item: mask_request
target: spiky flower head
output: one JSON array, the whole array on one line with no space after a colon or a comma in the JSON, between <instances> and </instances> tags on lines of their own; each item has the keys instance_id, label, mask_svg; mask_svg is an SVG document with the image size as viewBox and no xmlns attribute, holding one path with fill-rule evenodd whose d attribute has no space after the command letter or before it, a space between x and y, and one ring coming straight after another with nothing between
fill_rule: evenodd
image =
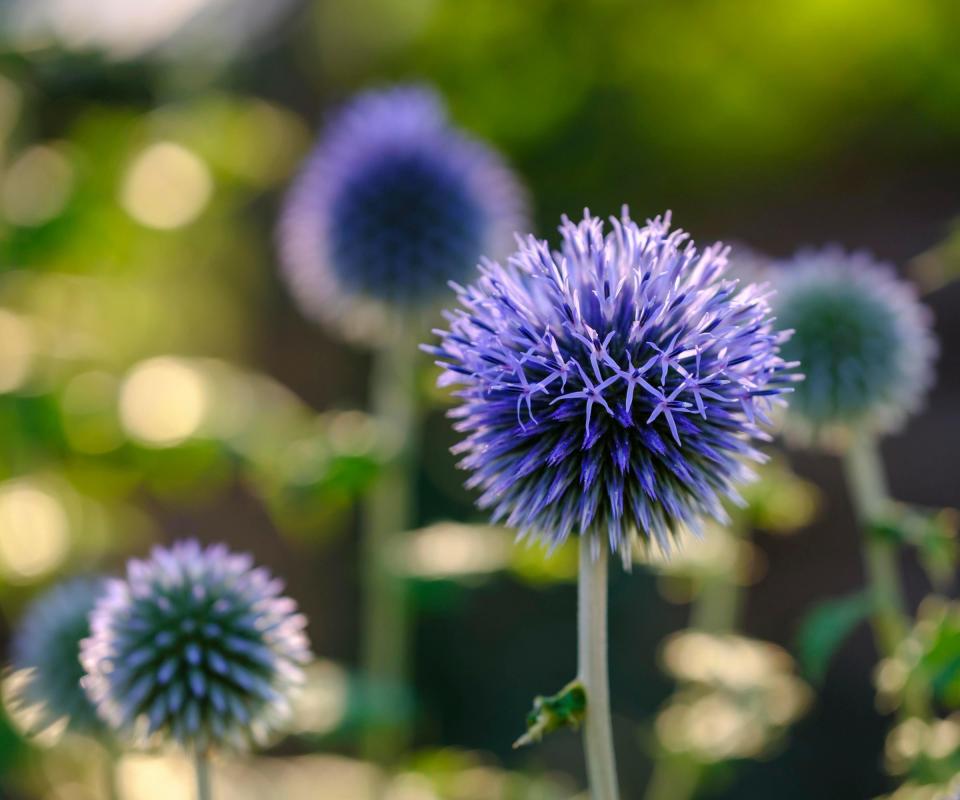
<instances>
[{"instance_id":1,"label":"spiky flower head","mask_svg":"<svg viewBox=\"0 0 960 800\"><path fill-rule=\"evenodd\" d=\"M304 619L293 600L281 595L283 585L263 568L255 568L249 555L230 553L224 545L202 546L190 539L165 548L155 548L148 559L129 561L125 580L113 580L91 614L91 636L82 643L81 660L87 673L83 683L106 723L142 742L154 737L171 738L187 748L201 750L219 743L241 748L253 741L259 742L284 722L289 712L288 694L304 680L301 666L310 658Z\"/></svg>"},{"instance_id":2,"label":"spiky flower head","mask_svg":"<svg viewBox=\"0 0 960 800\"><path fill-rule=\"evenodd\" d=\"M625 210L605 236L602 221L587 212L579 225L563 218L560 251L552 253L547 243L528 236L505 266L485 260L477 283L456 289L462 307L447 315L450 331L439 331L441 346L424 348L439 357L442 384L459 384L455 429L467 436L453 451L463 455L460 466L473 472L466 485L482 489L478 504L493 511L493 517L554 545L575 533L606 539L628 564L633 540L654 541L665 551L682 527L696 527L703 514L726 520L722 498L738 498L735 485L752 477L744 459L762 460L753 440L763 439L768 410L788 388L791 378L778 352L785 335L774 332L764 289L723 279L727 250L718 244L699 252L683 231L669 231L670 214L638 227Z\"/></svg>"},{"instance_id":3,"label":"spiky flower head","mask_svg":"<svg viewBox=\"0 0 960 800\"><path fill-rule=\"evenodd\" d=\"M789 417L793 429L804 436L826 440L836 431L858 429L880 434L894 430L920 406L934 379L933 363L937 348L931 329L931 316L910 285L898 278L892 267L879 263L865 253L847 253L836 246L799 252L790 262L778 264L772 274L777 289L774 304L779 324L796 332L783 349L784 357L800 361L806 377L791 400Z\"/></svg>"},{"instance_id":4,"label":"spiky flower head","mask_svg":"<svg viewBox=\"0 0 960 800\"><path fill-rule=\"evenodd\" d=\"M446 281L467 279L482 253L507 253L515 231L524 226L525 196L514 176L495 152L456 129L448 120L441 98L431 89L417 85L365 92L354 99L329 126L288 195L280 226L281 255L285 274L299 303L310 316L335 323L345 334L374 339L384 311L402 315L431 304L446 290Z\"/></svg>"},{"instance_id":5,"label":"spiky flower head","mask_svg":"<svg viewBox=\"0 0 960 800\"><path fill-rule=\"evenodd\" d=\"M84 673L80 660L80 642L90 634L89 614L104 590L105 581L98 577L78 577L57 585L42 595L27 608L11 644L11 664L16 673L12 681L14 707L29 713L31 730L39 733L62 721L66 721L67 731L100 737L106 730L80 683Z\"/></svg>"}]
</instances>

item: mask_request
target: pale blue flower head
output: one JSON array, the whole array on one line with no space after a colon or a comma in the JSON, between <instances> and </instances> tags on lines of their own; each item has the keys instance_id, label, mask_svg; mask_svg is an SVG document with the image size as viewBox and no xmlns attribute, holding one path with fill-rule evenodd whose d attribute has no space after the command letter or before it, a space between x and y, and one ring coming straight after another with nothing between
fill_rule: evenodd
<instances>
[{"instance_id":1,"label":"pale blue flower head","mask_svg":"<svg viewBox=\"0 0 960 800\"><path fill-rule=\"evenodd\" d=\"M345 335L376 339L383 319L416 312L432 304L447 291L447 280L466 280L483 253L507 253L515 231L524 226L526 196L498 153L455 128L447 118L442 100L433 90L418 85L365 92L353 99L328 126L289 193L281 219L279 240L284 273L297 300L308 315L331 323Z\"/></svg>"},{"instance_id":2,"label":"pale blue flower head","mask_svg":"<svg viewBox=\"0 0 960 800\"><path fill-rule=\"evenodd\" d=\"M91 614L91 636L82 643L81 659L86 672L84 686L108 725L140 742L156 738L171 738L187 748L202 750L218 744L241 748L253 741L260 742L284 723L290 711L289 695L303 680L302 665L310 659L304 619L293 600L281 595L283 584L262 568L254 567L249 555L230 553L224 545L203 547L193 540L154 550L148 559L130 561L125 580L113 580Z\"/></svg>"},{"instance_id":3,"label":"pale blue flower head","mask_svg":"<svg viewBox=\"0 0 960 800\"><path fill-rule=\"evenodd\" d=\"M80 642L90 634L89 614L106 587L104 580L98 577L78 577L56 585L42 595L28 607L15 632L11 645L11 665L17 674L11 684L14 688L13 705L30 712L33 731L40 732L61 721L66 721L67 731L100 737L106 730L80 683L84 673L80 660Z\"/></svg>"},{"instance_id":4,"label":"pale blue flower head","mask_svg":"<svg viewBox=\"0 0 960 800\"><path fill-rule=\"evenodd\" d=\"M632 543L654 541L665 551L682 528L696 528L704 514L725 521L724 498L739 498L735 486L753 475L744 462L763 459L754 444L768 436L764 431L771 405L779 402L794 378L778 352L786 336L774 330L765 288L725 279L727 249L718 244L699 251L681 230L670 231L669 214L639 227L625 211L605 234L603 221L587 213L579 224L563 218L559 251L529 236L505 265L485 261L474 284L456 288L461 307L447 315L449 330L437 331L442 344L428 348L444 370L441 383L458 385L455 429L466 437L454 450L463 457L459 465L473 473L466 484L481 491L479 505L493 511L493 518L556 545L573 533L601 538L629 564Z\"/></svg>"},{"instance_id":5,"label":"pale blue flower head","mask_svg":"<svg viewBox=\"0 0 960 800\"><path fill-rule=\"evenodd\" d=\"M893 268L863 253L848 253L837 247L800 251L792 260L775 265L770 274L777 288L774 304L779 324L796 331L783 349L785 357L800 360L806 378L791 400L789 415L793 428L803 435L828 439L839 430L859 430L881 434L896 430L910 414L918 410L933 382L937 345L931 329L931 315L909 284L898 278Z\"/></svg>"}]
</instances>

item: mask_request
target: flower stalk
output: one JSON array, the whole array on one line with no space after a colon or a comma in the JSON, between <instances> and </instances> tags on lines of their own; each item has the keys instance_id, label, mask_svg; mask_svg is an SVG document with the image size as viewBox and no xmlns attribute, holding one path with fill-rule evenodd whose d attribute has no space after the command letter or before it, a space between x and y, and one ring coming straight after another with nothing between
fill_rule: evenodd
<instances>
[{"instance_id":1,"label":"flower stalk","mask_svg":"<svg viewBox=\"0 0 960 800\"><path fill-rule=\"evenodd\" d=\"M583 739L590 796L591 800L618 800L619 796L614 753L610 710L607 645L607 602L608 546L602 538L580 535L579 540L578 616L578 676L586 691L587 704L583 727ZM594 552L595 543L600 540L599 554Z\"/></svg>"},{"instance_id":2,"label":"flower stalk","mask_svg":"<svg viewBox=\"0 0 960 800\"><path fill-rule=\"evenodd\" d=\"M198 750L195 755L194 764L195 768L196 788L197 800L212 800L211 778L210 774L209 757L207 751L203 750Z\"/></svg>"},{"instance_id":3,"label":"flower stalk","mask_svg":"<svg viewBox=\"0 0 960 800\"><path fill-rule=\"evenodd\" d=\"M863 530L863 555L866 575L873 601L872 622L878 647L884 656L890 656L906 633L905 603L897 562L896 544L873 533L872 528L885 514L889 505L886 483L876 441L873 437L862 435L855 438L846 452L844 462L849 489L857 517Z\"/></svg>"},{"instance_id":4,"label":"flower stalk","mask_svg":"<svg viewBox=\"0 0 960 800\"><path fill-rule=\"evenodd\" d=\"M403 578L396 570L395 557L399 544L398 535L409 528L414 513L412 468L414 463L417 422L416 403L416 346L408 335L398 332L375 353L371 384L371 407L377 423L394 448L392 455L365 502L362 547L364 578L364 610L363 671L373 697L397 704L406 686L408 669L409 600ZM369 726L363 743L365 756L376 763L386 763L401 753L407 735L395 719L379 720Z\"/></svg>"},{"instance_id":5,"label":"flower stalk","mask_svg":"<svg viewBox=\"0 0 960 800\"><path fill-rule=\"evenodd\" d=\"M898 563L897 542L876 533L874 527L888 513L890 502L877 441L875 437L862 434L854 439L845 454L844 462L849 489L856 514L863 532L863 556L867 580L872 602L872 616L871 621L878 650L883 657L891 657L909 632L910 624ZM928 686L916 686L906 692L903 700L902 717L930 718L931 714Z\"/></svg>"},{"instance_id":6,"label":"flower stalk","mask_svg":"<svg viewBox=\"0 0 960 800\"><path fill-rule=\"evenodd\" d=\"M117 770L118 752L116 748L112 745L104 745L102 749L102 776L104 796L109 800L120 800L120 795L117 778Z\"/></svg>"},{"instance_id":7,"label":"flower stalk","mask_svg":"<svg viewBox=\"0 0 960 800\"><path fill-rule=\"evenodd\" d=\"M689 628L713 634L732 633L737 626L743 599L743 589L732 574L706 575L690 610ZM645 792L645 800L687 800L695 795L704 771L703 765L689 758L662 753L654 763L653 771ZM729 528L730 535L738 542L748 538L748 531L742 530L737 523Z\"/></svg>"}]
</instances>

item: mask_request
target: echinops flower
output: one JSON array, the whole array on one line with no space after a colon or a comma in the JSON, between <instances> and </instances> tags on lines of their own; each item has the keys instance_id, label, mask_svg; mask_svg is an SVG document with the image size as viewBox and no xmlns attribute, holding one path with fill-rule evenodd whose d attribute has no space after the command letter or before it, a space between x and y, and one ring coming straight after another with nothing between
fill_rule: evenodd
<instances>
[{"instance_id":1,"label":"echinops flower","mask_svg":"<svg viewBox=\"0 0 960 800\"><path fill-rule=\"evenodd\" d=\"M91 614L91 636L82 643L81 659L87 673L83 683L106 723L142 742L154 736L172 738L187 748L201 750L219 743L241 748L253 741L259 742L284 722L290 711L287 696L303 681L302 665L310 659L304 619L293 600L281 595L282 583L262 568L254 568L250 556L230 553L223 544L205 547L192 540L153 550L149 559L129 561L126 580L113 580Z\"/></svg>"},{"instance_id":2,"label":"echinops flower","mask_svg":"<svg viewBox=\"0 0 960 800\"><path fill-rule=\"evenodd\" d=\"M793 429L810 438L836 429L855 429L882 434L896 429L910 414L919 408L934 379L933 363L937 348L931 329L931 315L908 284L897 277L893 269L862 253L848 253L834 246L817 251L801 251L790 261L776 265L771 275L778 291L773 302L779 324L796 332L783 349L784 357L800 361L806 377L791 400L789 416Z\"/></svg>"},{"instance_id":3,"label":"echinops flower","mask_svg":"<svg viewBox=\"0 0 960 800\"><path fill-rule=\"evenodd\" d=\"M295 297L308 315L331 322L349 336L374 339L384 312L403 315L432 304L446 289L447 280L466 280L483 253L508 253L514 232L525 225L525 196L514 176L495 152L456 129L447 119L441 98L427 87L405 86L363 93L350 102L328 128L289 193L280 223L279 240L284 271Z\"/></svg>"},{"instance_id":4,"label":"echinops flower","mask_svg":"<svg viewBox=\"0 0 960 800\"><path fill-rule=\"evenodd\" d=\"M734 485L753 477L744 460L763 460L752 442L764 438L768 411L794 380L778 353L786 335L774 331L764 288L724 279L727 250L718 244L700 252L681 230L670 231L670 214L638 227L625 210L605 236L602 221L587 212L579 225L563 218L561 250L552 253L546 242L528 236L505 266L484 260L476 283L456 288L462 308L446 315L450 325L439 347L427 347L444 369L441 384L459 384L455 429L467 436L453 451L464 456L459 465L473 473L466 485L480 489L479 506L492 509L493 517L555 546L575 531L599 543L602 535L628 565L632 541L655 542L665 551L682 527L696 528L703 514L725 521L722 498L739 498Z\"/></svg>"},{"instance_id":5,"label":"echinops flower","mask_svg":"<svg viewBox=\"0 0 960 800\"><path fill-rule=\"evenodd\" d=\"M63 720L67 721L67 731L99 737L106 730L80 683L84 673L80 660L80 642L90 634L89 614L104 590L104 579L96 577L77 577L55 586L40 597L28 607L15 633L11 646L11 666L17 672L13 700L14 706L30 712L32 729L38 733Z\"/></svg>"}]
</instances>

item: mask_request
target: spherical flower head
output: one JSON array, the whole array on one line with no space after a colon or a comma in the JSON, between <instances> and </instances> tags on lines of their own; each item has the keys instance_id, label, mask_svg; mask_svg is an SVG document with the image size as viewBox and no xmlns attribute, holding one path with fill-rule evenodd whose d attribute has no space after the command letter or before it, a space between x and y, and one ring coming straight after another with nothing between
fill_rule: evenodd
<instances>
[{"instance_id":1,"label":"spherical flower head","mask_svg":"<svg viewBox=\"0 0 960 800\"><path fill-rule=\"evenodd\" d=\"M89 614L106 587L103 578L80 577L55 586L40 597L26 610L11 644L11 663L17 673L14 685L13 705L30 712L33 731L40 733L64 719L70 732L100 737L106 730L80 683L84 673L80 660L80 642L90 634Z\"/></svg>"},{"instance_id":2,"label":"spherical flower head","mask_svg":"<svg viewBox=\"0 0 960 800\"><path fill-rule=\"evenodd\" d=\"M281 257L286 277L300 305L310 316L333 323L345 335L373 340L383 335L383 319L424 309L444 293L448 280L466 280L483 253L508 253L514 232L524 226L526 198L515 178L495 151L457 131L448 120L440 97L427 87L408 86L362 93L345 108L325 132L287 198L280 226Z\"/></svg>"},{"instance_id":3,"label":"spherical flower head","mask_svg":"<svg viewBox=\"0 0 960 800\"><path fill-rule=\"evenodd\" d=\"M792 429L807 438L825 441L835 440L834 433L856 429L881 434L895 430L913 412L919 408L934 379L933 364L937 348L931 329L931 315L908 284L897 277L893 269L862 253L849 254L834 246L817 251L801 251L792 261L777 265L775 308L779 325L795 331L790 341L784 345L784 357L799 360L806 378L791 400L789 417Z\"/></svg>"},{"instance_id":4,"label":"spherical flower head","mask_svg":"<svg viewBox=\"0 0 960 800\"><path fill-rule=\"evenodd\" d=\"M203 750L216 744L242 748L252 741L260 743L285 721L290 711L288 696L303 680L302 666L310 657L304 629L306 622L291 599L281 595L282 583L262 568L254 568L250 556L230 553L223 544L203 548L193 540L154 550L149 559L129 562L126 580L113 580L91 614L91 636L82 643L81 659L87 674L83 684L107 724L141 742L154 738L171 738L188 749Z\"/></svg>"},{"instance_id":5,"label":"spherical flower head","mask_svg":"<svg viewBox=\"0 0 960 800\"><path fill-rule=\"evenodd\" d=\"M528 236L506 265L485 261L478 281L465 288L457 287L461 308L447 315L449 331L439 331L441 346L428 348L444 369L441 384L459 384L455 429L467 436L453 451L464 456L459 465L473 473L466 485L482 489L479 506L492 509L493 516L554 546L574 532L606 540L628 565L633 541L652 542L669 551L672 537L685 527L696 529L704 514L725 522L722 498L739 498L734 485L753 476L744 461L763 459L752 442L763 438L768 409L788 390L792 378L778 352L785 335L774 332L764 289L723 279L727 250L718 244L700 253L681 230L669 231L669 214L640 227L624 212L605 236L602 221L587 212L579 225L563 218L560 250L552 253L547 243Z\"/></svg>"}]
</instances>

